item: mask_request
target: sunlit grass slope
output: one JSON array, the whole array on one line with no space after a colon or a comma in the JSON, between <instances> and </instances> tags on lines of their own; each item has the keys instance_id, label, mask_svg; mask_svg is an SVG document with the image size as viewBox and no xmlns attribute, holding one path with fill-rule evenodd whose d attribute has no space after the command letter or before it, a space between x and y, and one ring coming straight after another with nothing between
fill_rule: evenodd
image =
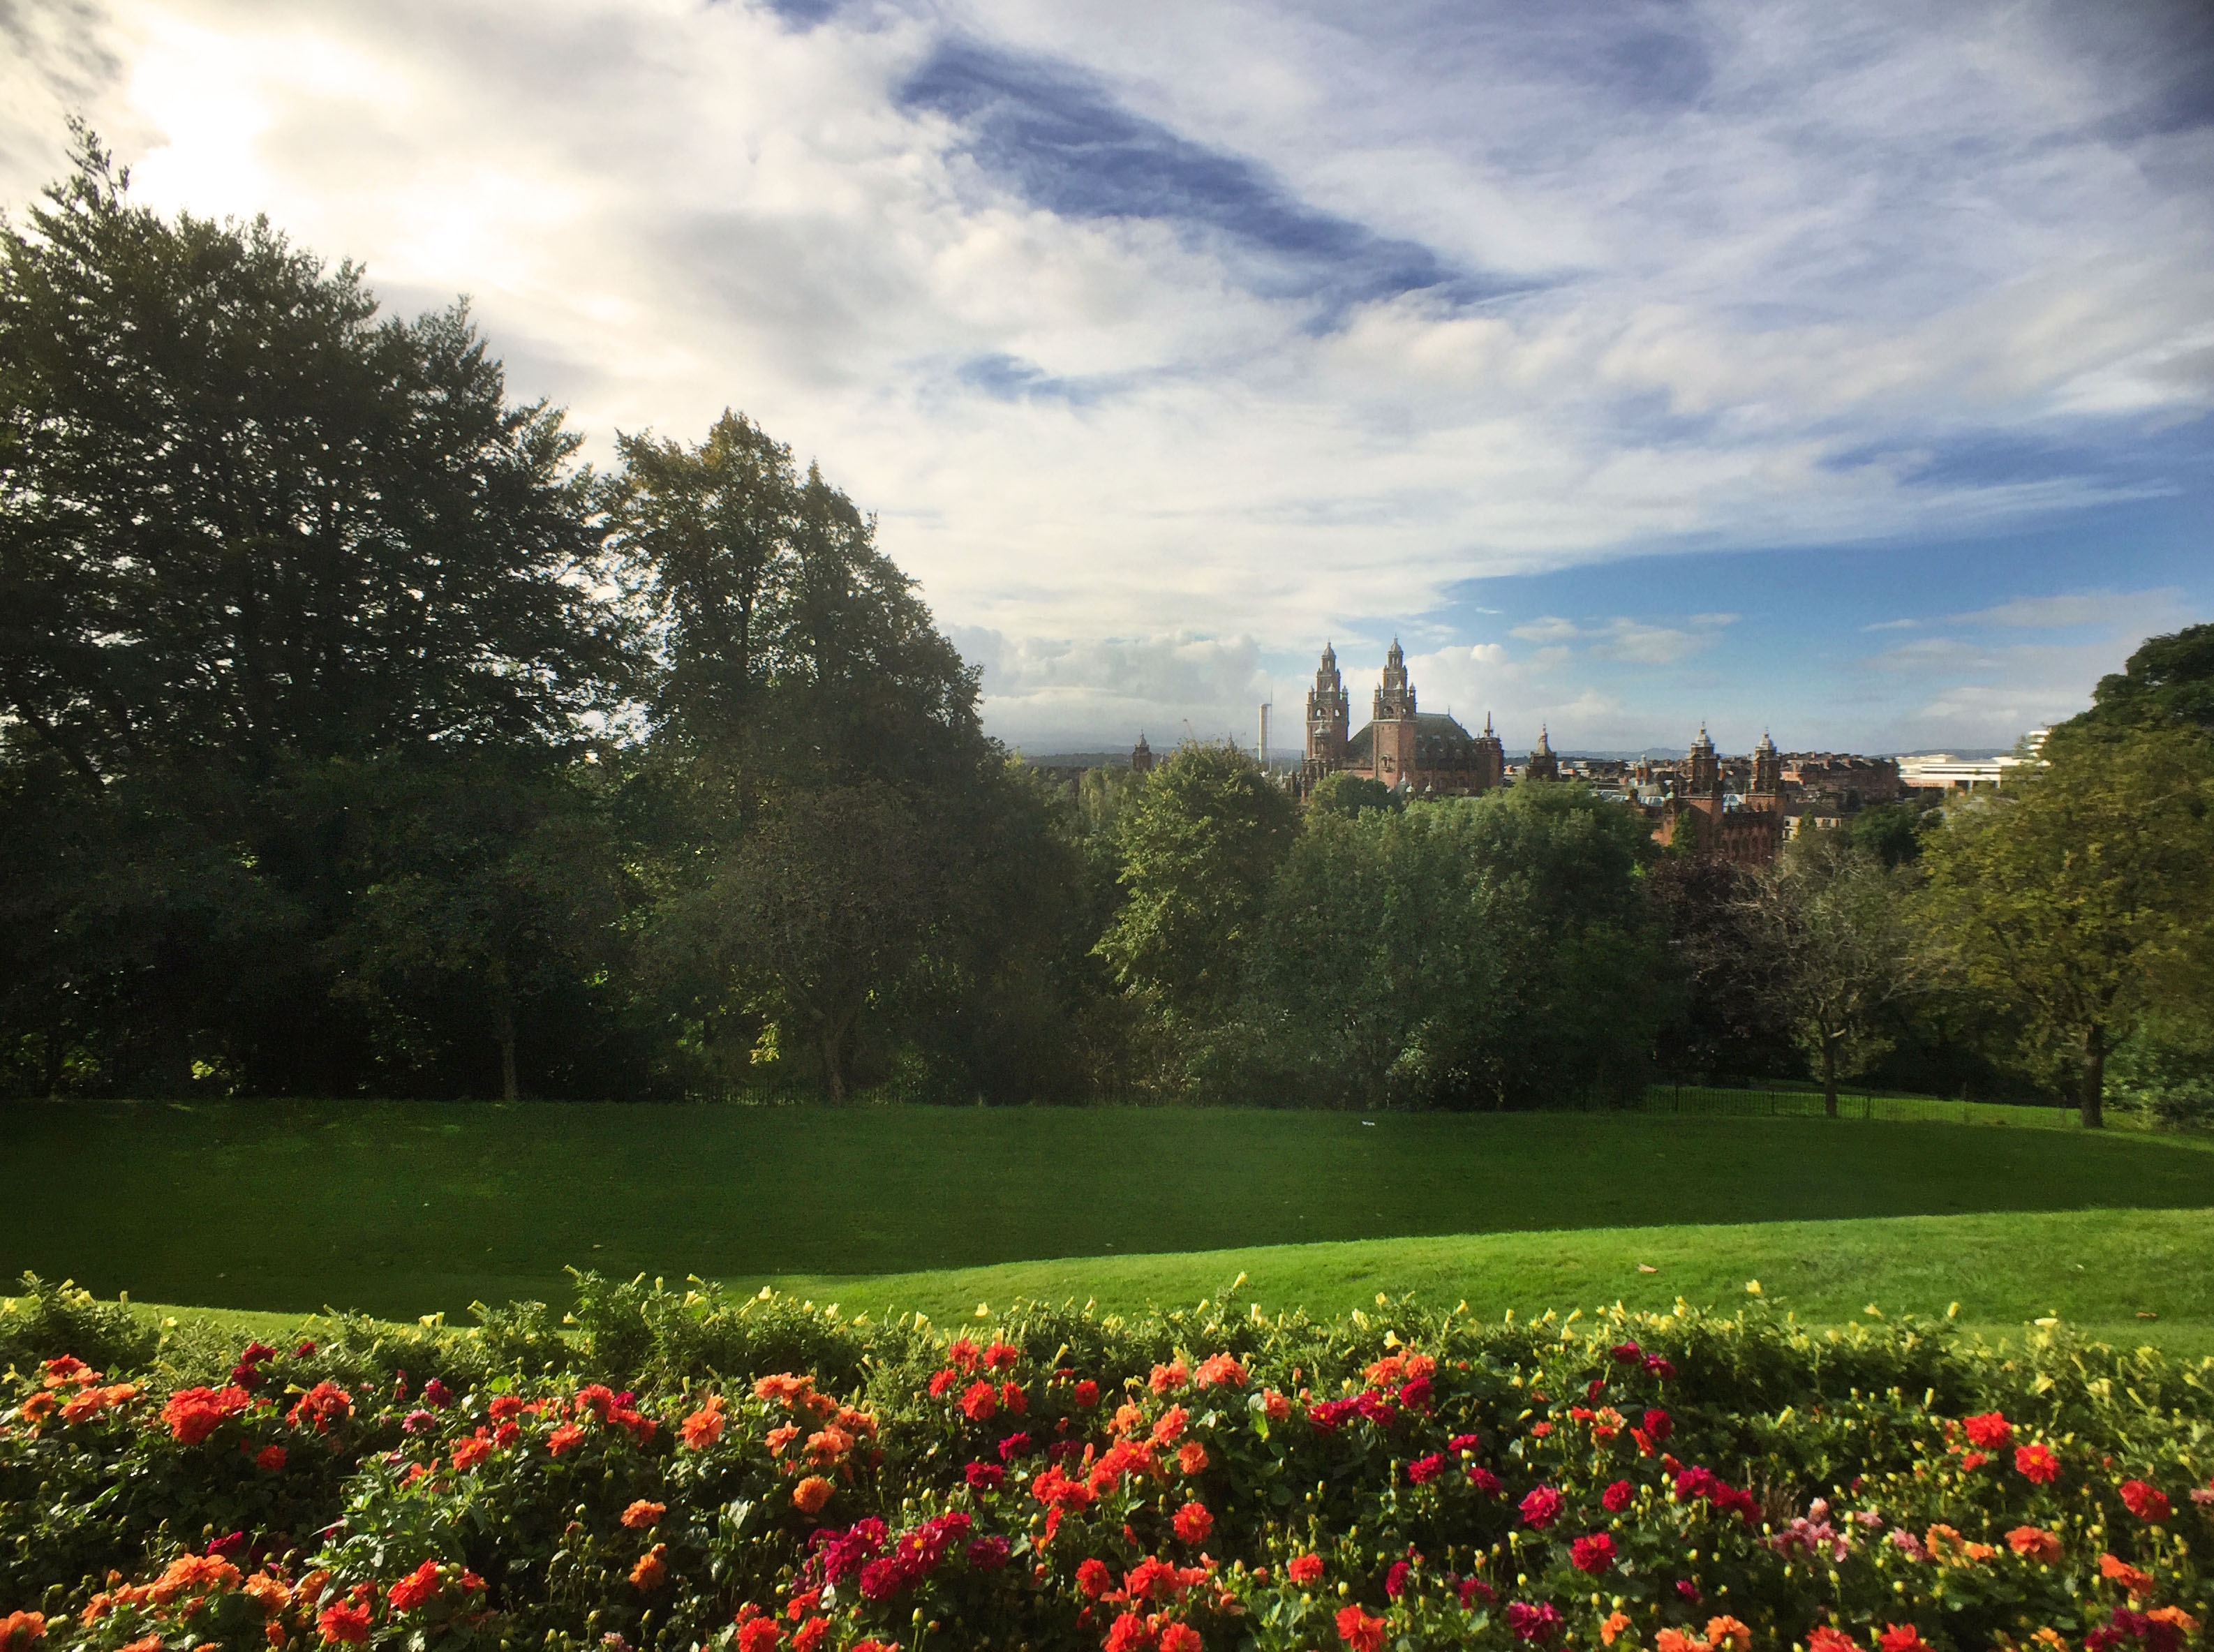
<instances>
[{"instance_id":1,"label":"sunlit grass slope","mask_svg":"<svg viewBox=\"0 0 2214 1652\"><path fill-rule=\"evenodd\" d=\"M2005 1212L2214 1208L2214 1153L2199 1143L1972 1126L1569 1115L1382 1117L1234 1111L884 1110L319 1104L11 1105L0 1109L9 1196L0 1200L0 1279L29 1270L150 1300L297 1312L331 1305L401 1318L511 1298L558 1296L563 1267L736 1279L908 1274L1084 1257L1107 1260L1061 1268L1061 1280L1177 1280L1134 1292L1177 1296L1210 1290L1248 1263L1182 1254L1368 1240ZM1510 1288L1532 1305L1619 1292L1611 1263L1579 1279L1544 1271L1544 1258L1590 1241L1546 1236L1514 1251ZM1385 1263L1345 1261L1349 1289ZM1329 1274L1294 1271L1298 1291L1323 1290ZM1789 1253L1826 1267L1812 1237ZM1647 1282L1673 1300L1666 1262ZM2021 1266L2044 1266L2024 1236Z\"/></svg>"}]
</instances>

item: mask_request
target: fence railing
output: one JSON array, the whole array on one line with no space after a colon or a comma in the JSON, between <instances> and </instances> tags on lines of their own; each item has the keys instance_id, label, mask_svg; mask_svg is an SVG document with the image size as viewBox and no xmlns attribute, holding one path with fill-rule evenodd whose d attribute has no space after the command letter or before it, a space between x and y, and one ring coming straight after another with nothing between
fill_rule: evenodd
<instances>
[{"instance_id":1,"label":"fence railing","mask_svg":"<svg viewBox=\"0 0 2214 1652\"><path fill-rule=\"evenodd\" d=\"M1840 1092L1838 1117L1852 1120L1994 1124L2039 1129L2074 1129L2081 1125L2076 1110L2064 1104L1979 1102L1938 1098ZM1629 1111L1697 1117L1820 1117L1826 1116L1825 1098L1818 1092L1664 1084L1649 1086Z\"/></svg>"}]
</instances>

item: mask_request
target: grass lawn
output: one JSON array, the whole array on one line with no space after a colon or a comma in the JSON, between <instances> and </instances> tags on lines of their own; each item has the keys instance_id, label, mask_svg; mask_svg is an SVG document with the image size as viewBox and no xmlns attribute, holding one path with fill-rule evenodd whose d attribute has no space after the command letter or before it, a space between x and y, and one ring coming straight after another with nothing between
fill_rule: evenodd
<instances>
[{"instance_id":1,"label":"grass lawn","mask_svg":"<svg viewBox=\"0 0 2214 1652\"><path fill-rule=\"evenodd\" d=\"M2202 1142L1979 1126L1589 1115L1412 1116L1099 1110L786 1110L601 1104L259 1104L5 1105L9 1196L0 1206L0 1279L28 1269L145 1300L301 1313L329 1304L399 1318L524 1295L558 1300L565 1263L621 1274L822 1280L988 1268L973 1297L1017 1288L1131 1302L1205 1294L1245 1268L1263 1301L1330 1306L1410 1286L1477 1298L1455 1279L1495 1279L1498 1300L1532 1307L1609 1299L1667 1301L1697 1278L1735 1293L1753 1276L1838 1316L1862 1307L1880 1279L1837 1238L1838 1219L2015 1212L2196 1211L2214 1206L2214 1153ZM1972 1267L1905 1227L1881 1253L1924 1309L1960 1298L1970 1317L2005 1322L2070 1301L2052 1292L2077 1267L2086 1317L2128 1321L2138 1309L2214 1324L2214 1311L2136 1300L2152 1279L2193 1275L2210 1230L2177 1217L2126 1239L2136 1216L2078 1217L2079 1254L2032 1226L1990 1229ZM1686 1245L1649 1276L1617 1266L1620 1245ZM973 1288L956 1274L905 1302L939 1312ZM2180 1247L2171 1265L2141 1253L2153 1245ZM1991 1282L1988 1309L1962 1283ZM1732 1233L1729 1224L1801 1224Z\"/></svg>"}]
</instances>

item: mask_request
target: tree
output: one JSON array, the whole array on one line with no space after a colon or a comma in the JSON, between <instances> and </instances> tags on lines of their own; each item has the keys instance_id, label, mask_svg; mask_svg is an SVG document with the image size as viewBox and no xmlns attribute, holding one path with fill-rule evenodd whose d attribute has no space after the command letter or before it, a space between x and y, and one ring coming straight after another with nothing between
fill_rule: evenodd
<instances>
[{"instance_id":1,"label":"tree","mask_svg":"<svg viewBox=\"0 0 2214 1652\"><path fill-rule=\"evenodd\" d=\"M1911 993L1917 984L1913 933L1906 921L1901 878L1875 857L1851 847L1817 844L1783 857L1777 866L1749 884L1742 898L1755 958L1767 994L1823 1084L1826 1115L1837 1117L1838 1080L1858 1071L1889 1046L1877 1031L1880 1011Z\"/></svg>"},{"instance_id":2,"label":"tree","mask_svg":"<svg viewBox=\"0 0 2214 1652\"><path fill-rule=\"evenodd\" d=\"M880 781L818 788L791 787L778 793L705 887L680 899L657 938L660 946L708 961L732 998L754 1006L767 1025L797 1035L816 1062L825 1094L835 1104L847 1097L853 1042L864 1013L921 962L944 904L945 874L938 839L901 792Z\"/></svg>"},{"instance_id":3,"label":"tree","mask_svg":"<svg viewBox=\"0 0 2214 1652\"><path fill-rule=\"evenodd\" d=\"M2103 677L2095 689L2093 708L2056 731L2118 731L2135 728L2187 727L2214 734L2214 622L2146 639L2125 664L2123 672Z\"/></svg>"},{"instance_id":4,"label":"tree","mask_svg":"<svg viewBox=\"0 0 2214 1652\"><path fill-rule=\"evenodd\" d=\"M1642 1086L1666 1001L1661 963L1637 885L1651 843L1641 817L1566 784L1357 813L1311 812L1277 878L1249 962L1244 1015L1259 1031L1272 1082L1330 1104L1508 1107Z\"/></svg>"},{"instance_id":5,"label":"tree","mask_svg":"<svg viewBox=\"0 0 2214 1652\"><path fill-rule=\"evenodd\" d=\"M1930 879L1923 914L1942 940L1946 961L1972 989L2021 1016L2033 1059L2050 1070L2071 1069L2085 1128L2101 1125L2106 1058L2160 995L2164 979L2203 964L2214 898L2214 749L2194 729L2164 727L2088 738L2058 731L2046 747L2050 763L1993 796L1973 797L1948 811L1944 827L1928 839L1923 859Z\"/></svg>"},{"instance_id":6,"label":"tree","mask_svg":"<svg viewBox=\"0 0 2214 1652\"><path fill-rule=\"evenodd\" d=\"M1351 817L1365 811L1398 809L1403 803L1401 795L1380 781L1348 771L1338 771L1322 777L1307 798L1306 806L1309 815L1332 814Z\"/></svg>"},{"instance_id":7,"label":"tree","mask_svg":"<svg viewBox=\"0 0 2214 1652\"><path fill-rule=\"evenodd\" d=\"M1229 744L1187 742L1154 769L1121 816L1119 835L1125 902L1098 945L1122 986L1174 1013L1205 1014L1226 1006L1236 989L1242 953L1263 908L1272 878L1295 833L1297 808L1248 756Z\"/></svg>"},{"instance_id":8,"label":"tree","mask_svg":"<svg viewBox=\"0 0 2214 1652\"><path fill-rule=\"evenodd\" d=\"M146 766L225 764L257 780L292 761L364 755L414 742L566 739L573 716L609 704L625 658L618 626L591 589L598 542L559 412L505 403L503 378L459 306L411 322L383 320L352 265L329 271L266 224L163 219L127 200L127 180L92 138L80 133L77 172L29 213L30 229L0 229L0 708L87 782Z\"/></svg>"}]
</instances>

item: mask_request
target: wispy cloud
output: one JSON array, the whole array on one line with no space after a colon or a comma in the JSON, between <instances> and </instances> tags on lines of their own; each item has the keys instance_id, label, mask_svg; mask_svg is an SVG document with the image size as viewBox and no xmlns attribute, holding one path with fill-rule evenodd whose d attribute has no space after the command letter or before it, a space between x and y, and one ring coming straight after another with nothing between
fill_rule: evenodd
<instances>
[{"instance_id":1,"label":"wispy cloud","mask_svg":"<svg viewBox=\"0 0 2214 1652\"><path fill-rule=\"evenodd\" d=\"M2097 591L2015 598L1989 609L1954 616L1960 622L1983 626L2028 629L2052 629L2145 622L2150 626L2175 615L2183 593L2173 587L2138 592Z\"/></svg>"},{"instance_id":2,"label":"wispy cloud","mask_svg":"<svg viewBox=\"0 0 2214 1652\"><path fill-rule=\"evenodd\" d=\"M1822 548L2058 521L2182 485L2142 457L2150 430L2178 431L2176 469L2203 468L2214 387L2214 174L2205 97L2214 53L2191 8L1975 0L1952 7L1612 0L1557 8L1414 6L1349 14L1276 3L1103 9L1061 0L548 0L525 11L490 1L52 0L0 13L0 199L20 203L60 166L62 113L82 109L109 136L155 205L272 216L326 256L355 255L400 308L470 293L519 394L562 401L599 455L617 428L695 434L726 404L759 416L879 513L885 545L988 660L995 727L1043 715L1119 731L1149 699L1110 668L1136 638L1170 681L1159 704L1243 728L1244 658L1382 610L1410 627L1471 579L1684 550ZM1599 676L1711 668L1726 616L1648 615L1527 621L1507 633L1529 652L1482 658L1479 630L1449 639L1467 671L1587 672L1543 689L1571 706ZM2098 627L2126 594L2015 601L2003 589L1962 627ZM1684 609L1736 606L1721 590L1685 594Z\"/></svg>"}]
</instances>

